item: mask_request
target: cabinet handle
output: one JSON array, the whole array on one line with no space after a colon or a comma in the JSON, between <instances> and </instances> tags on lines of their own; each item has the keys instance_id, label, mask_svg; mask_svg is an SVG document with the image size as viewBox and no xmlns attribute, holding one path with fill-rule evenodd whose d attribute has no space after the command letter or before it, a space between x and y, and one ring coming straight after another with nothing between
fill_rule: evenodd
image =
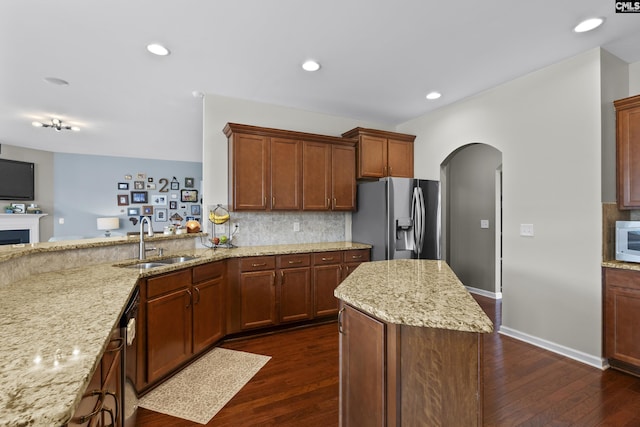
<instances>
[{"instance_id":1,"label":"cabinet handle","mask_svg":"<svg viewBox=\"0 0 640 427\"><path fill-rule=\"evenodd\" d=\"M281 278L280 279L280 283L281 285L284 284L284 272L282 271L280 271Z\"/></svg>"},{"instance_id":2,"label":"cabinet handle","mask_svg":"<svg viewBox=\"0 0 640 427\"><path fill-rule=\"evenodd\" d=\"M193 297L192 299L192 294L190 290L185 291L187 292L189 299L188 304L187 302L186 308L189 308L191 305L192 301Z\"/></svg>"},{"instance_id":3,"label":"cabinet handle","mask_svg":"<svg viewBox=\"0 0 640 427\"><path fill-rule=\"evenodd\" d=\"M334 259L334 257L322 257L322 261L330 261Z\"/></svg>"},{"instance_id":4,"label":"cabinet handle","mask_svg":"<svg viewBox=\"0 0 640 427\"><path fill-rule=\"evenodd\" d=\"M268 265L266 263L266 262L264 263L254 263L253 262L252 267L259 267Z\"/></svg>"},{"instance_id":5,"label":"cabinet handle","mask_svg":"<svg viewBox=\"0 0 640 427\"><path fill-rule=\"evenodd\" d=\"M105 399L107 395L108 396L112 397L115 403L115 416L111 409L102 407L101 412L108 412L111 418L111 424L105 427L114 427L116 426L116 422L115 422L118 418L118 413L119 415L121 409L119 400L117 396L114 392L109 391L105 391Z\"/></svg>"},{"instance_id":6,"label":"cabinet handle","mask_svg":"<svg viewBox=\"0 0 640 427\"><path fill-rule=\"evenodd\" d=\"M275 270L272 274L272 286L275 286L276 282L276 275Z\"/></svg>"},{"instance_id":7,"label":"cabinet handle","mask_svg":"<svg viewBox=\"0 0 640 427\"><path fill-rule=\"evenodd\" d=\"M337 200L334 196L333 201L333 208L336 208L337 204Z\"/></svg>"},{"instance_id":8,"label":"cabinet handle","mask_svg":"<svg viewBox=\"0 0 640 427\"><path fill-rule=\"evenodd\" d=\"M330 200L330 198L327 198L326 207L329 208L331 203Z\"/></svg>"},{"instance_id":9,"label":"cabinet handle","mask_svg":"<svg viewBox=\"0 0 640 427\"><path fill-rule=\"evenodd\" d=\"M124 338L119 337L121 338L116 338L112 340L111 340L110 344L113 343L117 343L115 347L108 349L105 350L105 352L110 352L108 353L120 351L124 346Z\"/></svg>"},{"instance_id":10,"label":"cabinet handle","mask_svg":"<svg viewBox=\"0 0 640 427\"><path fill-rule=\"evenodd\" d=\"M197 299L194 303L194 305L199 304L201 298L200 291L198 287L194 287L195 292L196 290L197 295Z\"/></svg>"},{"instance_id":11,"label":"cabinet handle","mask_svg":"<svg viewBox=\"0 0 640 427\"><path fill-rule=\"evenodd\" d=\"M352 255L352 259L360 259L364 256L361 255Z\"/></svg>"},{"instance_id":12,"label":"cabinet handle","mask_svg":"<svg viewBox=\"0 0 640 427\"><path fill-rule=\"evenodd\" d=\"M299 264L303 262L300 260L291 260L287 262L290 264Z\"/></svg>"},{"instance_id":13,"label":"cabinet handle","mask_svg":"<svg viewBox=\"0 0 640 427\"><path fill-rule=\"evenodd\" d=\"M389 169L389 174L391 177L392 173L392 168L390 165L388 169Z\"/></svg>"},{"instance_id":14,"label":"cabinet handle","mask_svg":"<svg viewBox=\"0 0 640 427\"><path fill-rule=\"evenodd\" d=\"M88 414L72 418L72 422L80 424L84 424L92 419L102 411L104 403L105 393L100 390L95 390L83 397L90 397L98 395L98 401L97 408L92 412Z\"/></svg>"},{"instance_id":15,"label":"cabinet handle","mask_svg":"<svg viewBox=\"0 0 640 427\"><path fill-rule=\"evenodd\" d=\"M384 166L383 169L383 175L387 175L387 166Z\"/></svg>"},{"instance_id":16,"label":"cabinet handle","mask_svg":"<svg viewBox=\"0 0 640 427\"><path fill-rule=\"evenodd\" d=\"M266 208L267 205L267 196L264 196L264 204Z\"/></svg>"},{"instance_id":17,"label":"cabinet handle","mask_svg":"<svg viewBox=\"0 0 640 427\"><path fill-rule=\"evenodd\" d=\"M272 207L275 207L276 203L276 199L274 195L272 198Z\"/></svg>"},{"instance_id":18,"label":"cabinet handle","mask_svg":"<svg viewBox=\"0 0 640 427\"><path fill-rule=\"evenodd\" d=\"M344 308L341 308L338 314L338 324L339 334L344 334L343 328L342 327L342 323L343 313L345 309Z\"/></svg>"}]
</instances>

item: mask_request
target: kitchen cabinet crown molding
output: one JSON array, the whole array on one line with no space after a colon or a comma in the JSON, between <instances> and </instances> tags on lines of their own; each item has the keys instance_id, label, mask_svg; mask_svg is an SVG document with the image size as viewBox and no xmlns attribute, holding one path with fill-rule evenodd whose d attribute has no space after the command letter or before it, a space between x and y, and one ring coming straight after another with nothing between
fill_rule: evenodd
<instances>
[{"instance_id":1,"label":"kitchen cabinet crown molding","mask_svg":"<svg viewBox=\"0 0 640 427\"><path fill-rule=\"evenodd\" d=\"M256 126L234 123L227 123L223 129L224 133L228 139L233 133L239 133L270 137L275 137L306 141L322 142L332 144L355 146L358 140L354 139L317 134L279 129Z\"/></svg>"},{"instance_id":2,"label":"kitchen cabinet crown molding","mask_svg":"<svg viewBox=\"0 0 640 427\"><path fill-rule=\"evenodd\" d=\"M640 94L634 96L622 99L616 100L614 102L615 109L618 111L619 110L638 107L640 106Z\"/></svg>"},{"instance_id":3,"label":"kitchen cabinet crown molding","mask_svg":"<svg viewBox=\"0 0 640 427\"><path fill-rule=\"evenodd\" d=\"M413 135L388 131L373 129L357 127L342 134L342 138L356 138L362 135L381 137L396 140L411 142L415 142L416 135Z\"/></svg>"}]
</instances>

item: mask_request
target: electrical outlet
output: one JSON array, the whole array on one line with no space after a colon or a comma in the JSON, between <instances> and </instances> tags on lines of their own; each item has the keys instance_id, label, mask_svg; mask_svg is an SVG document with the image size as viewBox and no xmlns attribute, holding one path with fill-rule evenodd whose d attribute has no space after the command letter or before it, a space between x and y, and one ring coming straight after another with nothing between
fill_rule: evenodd
<instances>
[{"instance_id":1,"label":"electrical outlet","mask_svg":"<svg viewBox=\"0 0 640 427\"><path fill-rule=\"evenodd\" d=\"M482 229L488 229L489 227L489 220L480 220L480 225Z\"/></svg>"},{"instance_id":2,"label":"electrical outlet","mask_svg":"<svg viewBox=\"0 0 640 427\"><path fill-rule=\"evenodd\" d=\"M293 225L293 231L295 232L299 232L300 230L300 223L298 222L294 222Z\"/></svg>"},{"instance_id":3,"label":"electrical outlet","mask_svg":"<svg viewBox=\"0 0 640 427\"><path fill-rule=\"evenodd\" d=\"M520 224L520 235L523 236L530 237L534 236L534 229L533 224Z\"/></svg>"},{"instance_id":4,"label":"electrical outlet","mask_svg":"<svg viewBox=\"0 0 640 427\"><path fill-rule=\"evenodd\" d=\"M62 218L59 218L58 222L60 223L58 224L64 224L64 218L60 217Z\"/></svg>"}]
</instances>

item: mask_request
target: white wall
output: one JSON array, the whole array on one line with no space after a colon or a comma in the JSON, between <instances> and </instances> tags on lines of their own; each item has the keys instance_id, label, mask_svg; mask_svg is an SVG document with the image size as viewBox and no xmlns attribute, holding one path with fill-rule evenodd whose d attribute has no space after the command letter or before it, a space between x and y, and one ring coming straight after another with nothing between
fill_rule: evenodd
<instances>
[{"instance_id":1,"label":"white wall","mask_svg":"<svg viewBox=\"0 0 640 427\"><path fill-rule=\"evenodd\" d=\"M555 348L595 365L600 364L601 346L601 287L600 272L601 250L601 163L600 50L596 49L520 78L468 99L443 108L398 126L397 131L416 134L415 157L415 174L428 179L439 179L441 163L452 151L473 141L492 145L503 153L503 331ZM534 223L535 237L519 237L519 225Z\"/></svg>"},{"instance_id":2,"label":"white wall","mask_svg":"<svg viewBox=\"0 0 640 427\"><path fill-rule=\"evenodd\" d=\"M640 61L629 65L629 96L637 95L640 94Z\"/></svg>"}]
</instances>

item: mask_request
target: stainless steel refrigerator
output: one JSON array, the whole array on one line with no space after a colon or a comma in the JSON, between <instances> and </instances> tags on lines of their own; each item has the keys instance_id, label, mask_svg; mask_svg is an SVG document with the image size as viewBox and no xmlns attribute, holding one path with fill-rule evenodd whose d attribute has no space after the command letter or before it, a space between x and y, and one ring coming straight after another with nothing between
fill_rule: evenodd
<instances>
[{"instance_id":1,"label":"stainless steel refrigerator","mask_svg":"<svg viewBox=\"0 0 640 427\"><path fill-rule=\"evenodd\" d=\"M371 260L377 260L411 258L428 259L441 259L441 218L440 185L438 181L403 178L383 178L378 181L359 183L357 187L357 211L352 214L352 242L372 244Z\"/></svg>"}]
</instances>

